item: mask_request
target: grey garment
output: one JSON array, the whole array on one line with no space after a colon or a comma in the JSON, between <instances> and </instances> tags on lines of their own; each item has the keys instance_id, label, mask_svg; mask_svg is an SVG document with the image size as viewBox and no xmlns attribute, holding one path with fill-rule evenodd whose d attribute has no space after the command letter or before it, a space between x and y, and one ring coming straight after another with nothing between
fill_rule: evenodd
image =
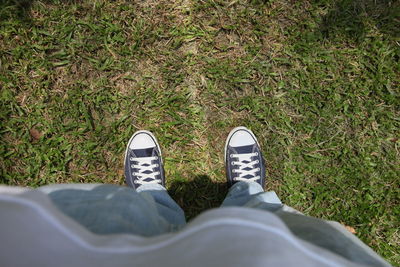
<instances>
[{"instance_id":1,"label":"grey garment","mask_svg":"<svg viewBox=\"0 0 400 267\"><path fill-rule=\"evenodd\" d=\"M47 187L41 191L6 187L0 187L0 237L0 266L300 266L390 266L369 248L339 225L290 212L289 208L278 203L266 203L264 199L271 199L268 193L258 192L256 186L241 184L232 189L224 202L224 206L241 205L245 207L226 207L207 211L185 226L182 220L182 214L166 196L166 191L161 189L156 192L140 192L115 186L89 185L82 194L83 185L69 185L63 190L74 190L65 195L52 196L53 202L49 197L54 191ZM79 222L68 215L68 202L79 204L85 198L83 208L78 212L80 216ZM107 226L111 233L100 234L103 230L92 225L110 224L114 221L124 222L124 227ZM96 214L100 214L96 219L84 215L90 212L90 206L95 207ZM142 213L147 210L147 216L140 217L131 216L130 212ZM146 225L141 220L148 221L148 216L155 217ZM171 229L171 225L180 226L181 230ZM171 220L170 215L175 212L176 218ZM131 234L148 231L141 235ZM76 208L70 213L77 214ZM142 237L148 233L152 237ZM109 217L116 218L105 222ZM166 218L162 213L169 214ZM154 236L154 231L160 231Z\"/></svg>"}]
</instances>

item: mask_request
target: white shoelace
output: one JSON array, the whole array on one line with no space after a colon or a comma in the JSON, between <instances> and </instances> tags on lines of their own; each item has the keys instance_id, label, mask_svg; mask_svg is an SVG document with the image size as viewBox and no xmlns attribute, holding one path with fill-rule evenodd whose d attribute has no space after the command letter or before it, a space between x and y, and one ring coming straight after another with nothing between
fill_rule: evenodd
<instances>
[{"instance_id":1,"label":"white shoelace","mask_svg":"<svg viewBox=\"0 0 400 267\"><path fill-rule=\"evenodd\" d=\"M159 167L159 165L157 164L152 164L152 160L153 161L158 159L157 155L152 157L148 157L132 158L131 156L130 160L136 162L131 164L131 168L134 169L138 169L138 171L132 173L132 175L137 176L138 179L137 179L136 183L140 185L146 184L159 183L161 182L155 177L161 173L159 172L154 172L153 168ZM147 179L152 179L148 181L144 181Z\"/></svg>"},{"instance_id":2,"label":"white shoelace","mask_svg":"<svg viewBox=\"0 0 400 267\"><path fill-rule=\"evenodd\" d=\"M238 173L238 176L234 177L233 178L234 181L252 181L254 182L260 178L260 176L256 176L256 172L260 171L260 168L254 168L254 165L259 163L259 160L252 160L251 158L259 155L256 151L255 153L237 154L231 154L230 158L236 158L239 160L235 161L231 161L232 166L233 165L237 165L240 167L237 169L233 169L232 172L234 173ZM247 178L248 175L253 176L252 178ZM244 163L247 162L249 163ZM249 170L244 170L247 169Z\"/></svg>"}]
</instances>

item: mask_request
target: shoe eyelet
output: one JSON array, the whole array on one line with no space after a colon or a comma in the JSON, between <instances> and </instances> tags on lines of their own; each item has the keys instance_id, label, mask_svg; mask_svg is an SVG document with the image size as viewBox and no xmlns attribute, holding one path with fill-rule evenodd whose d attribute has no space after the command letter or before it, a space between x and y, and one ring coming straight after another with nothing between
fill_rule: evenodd
<instances>
[{"instance_id":1,"label":"shoe eyelet","mask_svg":"<svg viewBox=\"0 0 400 267\"><path fill-rule=\"evenodd\" d=\"M134 168L135 168L135 165L133 164L129 167Z\"/></svg>"},{"instance_id":2,"label":"shoe eyelet","mask_svg":"<svg viewBox=\"0 0 400 267\"><path fill-rule=\"evenodd\" d=\"M255 155L258 156L260 154L257 152L255 152Z\"/></svg>"},{"instance_id":3,"label":"shoe eyelet","mask_svg":"<svg viewBox=\"0 0 400 267\"><path fill-rule=\"evenodd\" d=\"M256 160L256 164L260 163L259 162L259 160Z\"/></svg>"},{"instance_id":4,"label":"shoe eyelet","mask_svg":"<svg viewBox=\"0 0 400 267\"><path fill-rule=\"evenodd\" d=\"M155 156L155 160L158 160L158 156Z\"/></svg>"},{"instance_id":5,"label":"shoe eyelet","mask_svg":"<svg viewBox=\"0 0 400 267\"><path fill-rule=\"evenodd\" d=\"M155 164L155 167L159 167L159 164Z\"/></svg>"},{"instance_id":6,"label":"shoe eyelet","mask_svg":"<svg viewBox=\"0 0 400 267\"><path fill-rule=\"evenodd\" d=\"M132 157L128 158L131 160L129 161L134 161L134 158Z\"/></svg>"},{"instance_id":7,"label":"shoe eyelet","mask_svg":"<svg viewBox=\"0 0 400 267\"><path fill-rule=\"evenodd\" d=\"M233 155L231 154L228 156L231 158L233 158Z\"/></svg>"},{"instance_id":8,"label":"shoe eyelet","mask_svg":"<svg viewBox=\"0 0 400 267\"><path fill-rule=\"evenodd\" d=\"M232 160L231 165L235 165L235 162L233 161Z\"/></svg>"},{"instance_id":9,"label":"shoe eyelet","mask_svg":"<svg viewBox=\"0 0 400 267\"><path fill-rule=\"evenodd\" d=\"M257 171L260 171L260 168L257 168Z\"/></svg>"}]
</instances>

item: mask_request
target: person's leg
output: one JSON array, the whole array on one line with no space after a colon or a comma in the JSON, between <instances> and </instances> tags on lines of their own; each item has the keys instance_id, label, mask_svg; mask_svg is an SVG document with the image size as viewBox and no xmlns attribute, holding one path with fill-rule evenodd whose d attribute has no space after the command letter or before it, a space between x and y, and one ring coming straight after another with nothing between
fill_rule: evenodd
<instances>
[{"instance_id":1,"label":"person's leg","mask_svg":"<svg viewBox=\"0 0 400 267\"><path fill-rule=\"evenodd\" d=\"M148 199L154 202L157 208L158 214L164 218L171 226L171 230L176 230L180 228L186 224L186 220L185 217L184 212L180 207L169 195L165 187L161 185L157 184L151 184L147 185L142 185L136 190L143 198Z\"/></svg>"},{"instance_id":2,"label":"person's leg","mask_svg":"<svg viewBox=\"0 0 400 267\"><path fill-rule=\"evenodd\" d=\"M133 134L128 143L126 149L124 166L126 183L138 192L141 197L154 204L159 215L169 223L173 230L178 229L186 223L185 220L184 212L168 194L165 188L165 179L162 156L161 149L156 137L149 131L138 131Z\"/></svg>"},{"instance_id":3,"label":"person's leg","mask_svg":"<svg viewBox=\"0 0 400 267\"><path fill-rule=\"evenodd\" d=\"M153 236L166 233L177 230L185 224L185 219L183 211L180 208L169 196L165 188L159 185L139 187L137 192L132 188L114 185L92 184L65 184L63 185L55 185L38 188L42 192L47 194L54 204L65 214L73 219L92 232L98 234L110 234L129 233L144 236Z\"/></svg>"},{"instance_id":4,"label":"person's leg","mask_svg":"<svg viewBox=\"0 0 400 267\"><path fill-rule=\"evenodd\" d=\"M265 180L265 167L260 146L255 136L252 131L244 127L237 127L231 131L227 138L225 148L225 162L227 177L227 182L230 187L227 197L223 202L221 206L241 206L274 210L278 209L283 206L275 192L264 192L263 187Z\"/></svg>"},{"instance_id":5,"label":"person's leg","mask_svg":"<svg viewBox=\"0 0 400 267\"><path fill-rule=\"evenodd\" d=\"M236 183L230 188L228 193L226 197L221 206L223 207L234 206L241 206L261 209L265 209L270 211L274 211L282 207L282 203L274 191L265 192L259 183L253 182L246 182L242 181Z\"/></svg>"}]
</instances>

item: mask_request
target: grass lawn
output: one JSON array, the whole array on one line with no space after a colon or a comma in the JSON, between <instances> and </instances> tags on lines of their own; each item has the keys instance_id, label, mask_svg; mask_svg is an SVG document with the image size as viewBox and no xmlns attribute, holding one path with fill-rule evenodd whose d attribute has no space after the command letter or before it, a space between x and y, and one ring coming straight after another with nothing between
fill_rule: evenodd
<instances>
[{"instance_id":1,"label":"grass lawn","mask_svg":"<svg viewBox=\"0 0 400 267\"><path fill-rule=\"evenodd\" d=\"M400 197L400 2L384 0L268 0L179 0L175 1L157 0L126 1L86 0L0 0L0 78L1 98L0 184L36 187L53 183L86 183L97 182L123 184L123 154L126 142L134 131L144 128L153 131L162 145L169 190L176 201L183 206L189 219L207 208L218 206L227 191L224 186L223 149L225 138L232 127L243 125L253 130L260 140L267 163L267 189L275 190L285 203L309 215L340 222L355 229L356 235L394 265L400 265L400 239L399 235Z\"/></svg>"}]
</instances>

